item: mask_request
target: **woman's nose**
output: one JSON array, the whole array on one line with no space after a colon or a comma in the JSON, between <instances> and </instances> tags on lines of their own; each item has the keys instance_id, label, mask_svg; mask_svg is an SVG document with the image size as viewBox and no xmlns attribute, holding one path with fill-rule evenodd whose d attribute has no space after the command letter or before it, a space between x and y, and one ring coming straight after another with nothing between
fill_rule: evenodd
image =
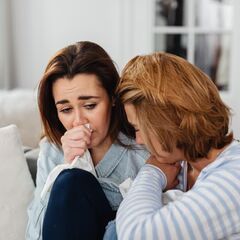
<instances>
[{"instance_id":1,"label":"woman's nose","mask_svg":"<svg viewBox=\"0 0 240 240\"><path fill-rule=\"evenodd\" d=\"M83 116L85 115L80 112L80 111L76 111L74 117L73 123L73 127L74 127L88 123L87 119Z\"/></svg>"},{"instance_id":2,"label":"woman's nose","mask_svg":"<svg viewBox=\"0 0 240 240\"><path fill-rule=\"evenodd\" d=\"M144 144L143 140L141 136L141 134L138 130L136 133L136 143L139 144Z\"/></svg>"}]
</instances>

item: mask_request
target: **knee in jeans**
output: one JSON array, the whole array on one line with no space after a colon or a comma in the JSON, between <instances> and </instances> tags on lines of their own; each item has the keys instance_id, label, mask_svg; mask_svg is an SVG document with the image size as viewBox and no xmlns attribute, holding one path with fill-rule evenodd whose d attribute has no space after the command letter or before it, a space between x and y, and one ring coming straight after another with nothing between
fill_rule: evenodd
<instances>
[{"instance_id":1,"label":"knee in jeans","mask_svg":"<svg viewBox=\"0 0 240 240\"><path fill-rule=\"evenodd\" d=\"M53 187L59 189L65 189L74 188L75 186L79 188L84 188L86 184L87 185L93 181L96 181L95 177L90 173L84 170L80 169L68 169L61 172L61 173L57 178L55 182Z\"/></svg>"}]
</instances>

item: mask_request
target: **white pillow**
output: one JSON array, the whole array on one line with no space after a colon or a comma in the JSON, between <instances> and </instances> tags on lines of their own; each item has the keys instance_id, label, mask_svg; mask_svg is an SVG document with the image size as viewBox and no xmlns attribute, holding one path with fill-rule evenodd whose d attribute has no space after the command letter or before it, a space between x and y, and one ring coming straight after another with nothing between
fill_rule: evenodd
<instances>
[{"instance_id":1,"label":"white pillow","mask_svg":"<svg viewBox=\"0 0 240 240\"><path fill-rule=\"evenodd\" d=\"M34 185L22 150L22 145L17 127L14 125L10 125L6 127L0 128L0 239L13 240L21 240L25 239L25 233L27 221L27 207L29 203L32 198L34 189Z\"/></svg>"}]
</instances>

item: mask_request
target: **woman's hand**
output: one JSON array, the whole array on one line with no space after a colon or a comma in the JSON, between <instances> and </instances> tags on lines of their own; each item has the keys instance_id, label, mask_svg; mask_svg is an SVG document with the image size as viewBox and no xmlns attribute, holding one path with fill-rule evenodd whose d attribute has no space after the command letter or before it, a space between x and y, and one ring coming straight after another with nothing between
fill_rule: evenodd
<instances>
[{"instance_id":1,"label":"woman's hand","mask_svg":"<svg viewBox=\"0 0 240 240\"><path fill-rule=\"evenodd\" d=\"M177 186L177 185L179 182L177 178L178 175L180 171L181 167L180 162L177 162L173 164L161 163L155 156L151 156L147 161L146 163L153 165L157 167L161 170L162 170L166 177L167 181L167 185L165 189L163 190L167 190L172 189Z\"/></svg>"},{"instance_id":2,"label":"woman's hand","mask_svg":"<svg viewBox=\"0 0 240 240\"><path fill-rule=\"evenodd\" d=\"M62 147L64 154L64 158L66 162L71 163L77 155L78 156L82 156L90 143L91 131L90 129L83 125L81 125L66 131L64 135L61 138Z\"/></svg>"}]
</instances>

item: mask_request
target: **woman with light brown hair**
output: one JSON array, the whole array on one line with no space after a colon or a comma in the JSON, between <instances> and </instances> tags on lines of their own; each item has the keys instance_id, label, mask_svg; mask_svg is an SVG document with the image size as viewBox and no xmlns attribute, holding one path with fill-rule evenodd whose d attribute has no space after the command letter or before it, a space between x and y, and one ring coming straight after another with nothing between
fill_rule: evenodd
<instances>
[{"instance_id":1,"label":"woman with light brown hair","mask_svg":"<svg viewBox=\"0 0 240 240\"><path fill-rule=\"evenodd\" d=\"M138 56L129 61L123 71L120 83L117 92L124 105L128 120L135 127L137 143L146 145L152 156L142 168L117 213L117 231L119 239L212 239L222 239L240 236L240 144L233 139L233 135L229 130L229 124L230 110L222 101L215 85L200 69L181 58L170 54L158 52L150 55Z\"/></svg>"}]
</instances>

